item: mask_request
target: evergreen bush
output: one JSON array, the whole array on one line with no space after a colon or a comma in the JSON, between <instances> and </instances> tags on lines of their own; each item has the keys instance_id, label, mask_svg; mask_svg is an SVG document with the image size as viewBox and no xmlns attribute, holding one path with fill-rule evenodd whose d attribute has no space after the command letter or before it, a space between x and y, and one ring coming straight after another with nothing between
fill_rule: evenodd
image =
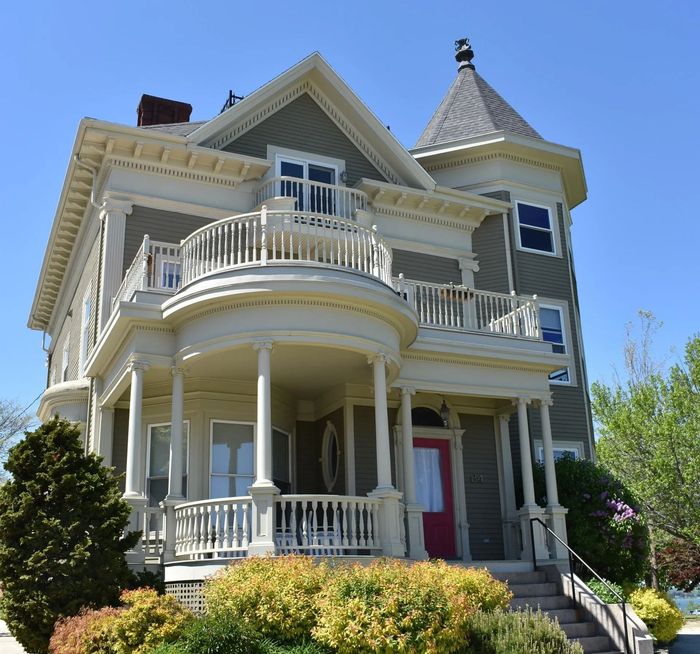
<instances>
[{"instance_id":1,"label":"evergreen bush","mask_svg":"<svg viewBox=\"0 0 700 654\"><path fill-rule=\"evenodd\" d=\"M122 535L130 513L130 506L122 500L117 481L96 455L84 453L78 430L65 420L53 419L32 432L10 450L6 468L13 478L0 487L0 583L3 589L3 611L11 632L29 653L36 654L46 652L54 624L59 617L75 615L84 607L100 607L117 603L121 589L130 576L123 553L136 542L138 534Z\"/></svg>"}]
</instances>

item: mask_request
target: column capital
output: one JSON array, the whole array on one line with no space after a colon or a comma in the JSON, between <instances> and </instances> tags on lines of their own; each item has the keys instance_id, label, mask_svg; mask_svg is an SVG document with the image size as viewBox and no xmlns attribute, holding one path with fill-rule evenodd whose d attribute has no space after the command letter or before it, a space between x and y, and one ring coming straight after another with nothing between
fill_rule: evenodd
<instances>
[{"instance_id":1,"label":"column capital","mask_svg":"<svg viewBox=\"0 0 700 654\"><path fill-rule=\"evenodd\" d=\"M527 396L519 396L511 401L514 406L516 406L522 405L526 406L532 402L532 398L531 398Z\"/></svg>"},{"instance_id":2,"label":"column capital","mask_svg":"<svg viewBox=\"0 0 700 654\"><path fill-rule=\"evenodd\" d=\"M509 410L503 410L497 413L497 417L502 421L508 422L513 414L513 412Z\"/></svg>"},{"instance_id":3,"label":"column capital","mask_svg":"<svg viewBox=\"0 0 700 654\"><path fill-rule=\"evenodd\" d=\"M118 213L125 215L131 215L133 208L133 202L129 200L122 200L110 197L105 197L102 202L101 209L101 214Z\"/></svg>"},{"instance_id":4,"label":"column capital","mask_svg":"<svg viewBox=\"0 0 700 654\"><path fill-rule=\"evenodd\" d=\"M539 398L539 402L540 406L544 406L551 407L553 404L553 400L550 396L545 398Z\"/></svg>"},{"instance_id":5,"label":"column capital","mask_svg":"<svg viewBox=\"0 0 700 654\"><path fill-rule=\"evenodd\" d=\"M170 369L170 373L173 378L177 375L180 375L184 377L188 375L188 370L185 366L175 363Z\"/></svg>"},{"instance_id":6,"label":"column capital","mask_svg":"<svg viewBox=\"0 0 700 654\"><path fill-rule=\"evenodd\" d=\"M416 390L415 387L408 385L400 385L399 388L401 392L401 395L407 395L411 396L416 394Z\"/></svg>"},{"instance_id":7,"label":"column capital","mask_svg":"<svg viewBox=\"0 0 700 654\"><path fill-rule=\"evenodd\" d=\"M381 352L367 356L367 360L369 365L373 365L379 363L386 365L388 360L388 356L384 353Z\"/></svg>"},{"instance_id":8,"label":"column capital","mask_svg":"<svg viewBox=\"0 0 700 654\"><path fill-rule=\"evenodd\" d=\"M255 351L266 350L272 351L274 342L270 339L265 339L263 340L258 340L253 342L252 346Z\"/></svg>"},{"instance_id":9,"label":"column capital","mask_svg":"<svg viewBox=\"0 0 700 654\"><path fill-rule=\"evenodd\" d=\"M150 368L150 363L144 360L133 359L129 361L128 368L129 372L132 372L136 370L140 370L144 372Z\"/></svg>"}]
</instances>

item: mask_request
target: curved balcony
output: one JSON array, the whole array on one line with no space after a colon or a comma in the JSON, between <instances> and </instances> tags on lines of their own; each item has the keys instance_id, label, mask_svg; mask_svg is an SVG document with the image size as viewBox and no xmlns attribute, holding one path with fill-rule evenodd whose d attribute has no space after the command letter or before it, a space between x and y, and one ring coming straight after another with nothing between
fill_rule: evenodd
<instances>
[{"instance_id":1,"label":"curved balcony","mask_svg":"<svg viewBox=\"0 0 700 654\"><path fill-rule=\"evenodd\" d=\"M182 242L180 250L182 287L208 275L247 266L262 266L287 263L319 265L354 271L370 275L391 286L391 270L392 258L390 248L374 230L344 219L307 212L269 211L264 206L261 211L223 219L199 229Z\"/></svg>"}]
</instances>

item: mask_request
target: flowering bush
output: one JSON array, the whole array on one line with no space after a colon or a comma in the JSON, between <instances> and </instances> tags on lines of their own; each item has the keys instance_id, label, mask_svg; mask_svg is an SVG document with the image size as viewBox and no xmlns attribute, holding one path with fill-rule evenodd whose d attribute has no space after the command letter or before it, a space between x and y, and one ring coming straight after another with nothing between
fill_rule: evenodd
<instances>
[{"instance_id":1,"label":"flowering bush","mask_svg":"<svg viewBox=\"0 0 700 654\"><path fill-rule=\"evenodd\" d=\"M292 642L309 638L316 621L315 597L321 590L328 576L328 566L324 563L316 565L310 557L289 555L285 557L271 558L252 557L229 566L215 575L206 585L204 591L206 611L215 615L225 613L235 616L263 635L281 642Z\"/></svg>"},{"instance_id":2,"label":"flowering bush","mask_svg":"<svg viewBox=\"0 0 700 654\"><path fill-rule=\"evenodd\" d=\"M647 531L630 492L605 469L589 460L576 460L569 456L564 456L555 463L560 504L568 508L567 529L569 545L602 576L617 583L638 582L643 578L647 568ZM535 471L535 479L539 502L546 506L544 474L543 465L537 465ZM577 570L584 576L589 576L586 570Z\"/></svg>"},{"instance_id":3,"label":"flowering bush","mask_svg":"<svg viewBox=\"0 0 700 654\"><path fill-rule=\"evenodd\" d=\"M330 578L318 601L318 623L313 632L314 639L342 654L380 652L450 653L457 651L465 645L467 620L479 604L489 608L508 605L511 595L504 584L493 579L487 572L447 566L444 562L407 564L397 560L379 560L366 567L356 565L338 571Z\"/></svg>"},{"instance_id":4,"label":"flowering bush","mask_svg":"<svg viewBox=\"0 0 700 654\"><path fill-rule=\"evenodd\" d=\"M684 618L682 613L667 595L649 588L642 588L630 593L629 600L638 616L645 622L654 637L659 641L666 642L673 640L684 622Z\"/></svg>"},{"instance_id":5,"label":"flowering bush","mask_svg":"<svg viewBox=\"0 0 700 654\"><path fill-rule=\"evenodd\" d=\"M54 654L85 654L96 651L96 646L104 626L115 618L121 613L122 609L110 607L106 607L98 610L83 609L78 615L60 619L56 624L49 642L49 653Z\"/></svg>"}]
</instances>

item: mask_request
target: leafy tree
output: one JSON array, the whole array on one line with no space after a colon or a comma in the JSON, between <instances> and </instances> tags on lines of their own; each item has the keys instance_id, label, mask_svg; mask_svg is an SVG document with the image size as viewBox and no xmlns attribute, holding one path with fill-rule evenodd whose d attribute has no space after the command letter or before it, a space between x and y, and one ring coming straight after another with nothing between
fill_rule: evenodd
<instances>
[{"instance_id":1,"label":"leafy tree","mask_svg":"<svg viewBox=\"0 0 700 654\"><path fill-rule=\"evenodd\" d=\"M683 542L700 546L700 337L694 337L686 345L683 360L667 369L652 360L650 349L653 336L661 325L650 313L640 312L642 324L642 338L636 342L629 333L625 353L626 378L608 386L595 382L592 387L593 411L602 435L597 446L598 459L616 475L636 496L650 525Z\"/></svg>"},{"instance_id":2,"label":"leafy tree","mask_svg":"<svg viewBox=\"0 0 700 654\"><path fill-rule=\"evenodd\" d=\"M647 566L647 530L642 520L631 493L603 467L589 460L576 460L568 454L555 462L560 504L568 508L566 523L569 546L601 576L619 584L640 581L644 576ZM546 506L544 467L539 463L535 468L535 483L538 502ZM584 567L577 568L577 573L586 579L592 576Z\"/></svg>"},{"instance_id":3,"label":"leafy tree","mask_svg":"<svg viewBox=\"0 0 700 654\"><path fill-rule=\"evenodd\" d=\"M700 548L694 544L677 539L666 539L670 541L658 550L658 565L666 587L672 586L686 592L690 592L700 585Z\"/></svg>"},{"instance_id":4,"label":"leafy tree","mask_svg":"<svg viewBox=\"0 0 700 654\"><path fill-rule=\"evenodd\" d=\"M0 400L0 482L6 479L6 474L3 465L9 449L23 431L28 428L31 422L31 418L26 414L26 410L22 410L16 403L6 400Z\"/></svg>"},{"instance_id":5,"label":"leafy tree","mask_svg":"<svg viewBox=\"0 0 700 654\"><path fill-rule=\"evenodd\" d=\"M10 450L6 467L13 477L0 488L0 580L3 590L3 611L11 631L28 652L45 653L53 627L59 617L74 615L84 606L100 607L118 602L120 586L129 578L124 552L135 544L138 534L122 535L130 513L129 505L121 499L117 481L94 454L84 454L78 431L67 421L54 419L32 432Z\"/></svg>"}]
</instances>

